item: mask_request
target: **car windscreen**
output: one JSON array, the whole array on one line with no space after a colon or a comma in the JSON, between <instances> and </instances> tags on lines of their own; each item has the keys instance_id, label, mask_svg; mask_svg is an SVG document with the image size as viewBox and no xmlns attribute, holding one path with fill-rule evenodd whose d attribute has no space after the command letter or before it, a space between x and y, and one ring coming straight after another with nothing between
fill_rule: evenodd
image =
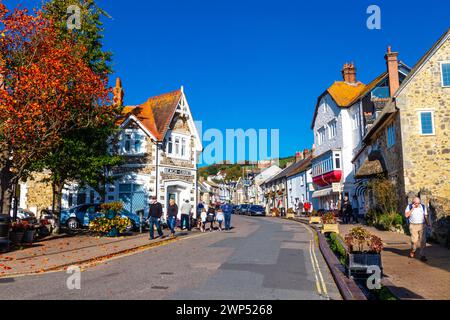
<instances>
[{"instance_id":1,"label":"car windscreen","mask_svg":"<svg viewBox=\"0 0 450 320\"><path fill-rule=\"evenodd\" d=\"M253 206L252 205L251 210L258 211L264 211L264 208L261 206Z\"/></svg>"}]
</instances>

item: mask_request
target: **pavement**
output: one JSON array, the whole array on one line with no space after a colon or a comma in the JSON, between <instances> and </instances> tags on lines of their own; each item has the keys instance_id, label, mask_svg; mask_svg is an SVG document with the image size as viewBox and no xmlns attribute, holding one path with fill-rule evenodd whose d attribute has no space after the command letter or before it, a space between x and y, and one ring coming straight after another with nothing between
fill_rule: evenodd
<instances>
[{"instance_id":1,"label":"pavement","mask_svg":"<svg viewBox=\"0 0 450 320\"><path fill-rule=\"evenodd\" d=\"M96 259L104 259L119 254L159 244L162 241L173 241L168 238L149 241L149 233L133 234L135 235L114 238L102 237L95 237L87 235L80 235L69 237L63 237L35 243L31 246L24 246L21 250L17 250L4 254L0 254L0 278L25 274L45 272L72 265L78 264ZM179 233L180 238L187 236L186 232Z\"/></svg>"},{"instance_id":2,"label":"pavement","mask_svg":"<svg viewBox=\"0 0 450 320\"><path fill-rule=\"evenodd\" d=\"M252 299L296 299L307 300L342 299L315 241L313 231L298 222L272 218L233 216L233 229L229 231L189 234L165 245L154 246L106 259L90 265L83 265L81 275L81 289L68 290L67 282L72 275L63 270L25 276L11 276L7 278L0 278L0 299L49 299L53 300L66 299L174 299L187 300L210 299ZM144 242L147 236L140 236L132 239L91 239L92 249L104 246L104 252L109 252L116 246L125 246L129 241ZM64 248L64 240L60 240L59 245L52 254L58 256L57 249ZM68 252L74 253L69 249L77 244L65 244ZM49 255L42 252L39 259L46 259ZM89 250L73 248L79 251ZM27 259L34 259L29 254Z\"/></svg>"},{"instance_id":3,"label":"pavement","mask_svg":"<svg viewBox=\"0 0 450 320\"><path fill-rule=\"evenodd\" d=\"M438 244L427 244L426 253L428 260L426 263L422 262L417 258L411 260L408 256L410 249L410 239L408 235L392 232L381 231L374 228L361 225L343 225L339 225L340 233L342 237L352 228L357 226L361 226L381 238L384 244L384 249L382 253L383 273L387 281L386 285L392 293L401 299L415 299L450 300L450 250Z\"/></svg>"}]
</instances>

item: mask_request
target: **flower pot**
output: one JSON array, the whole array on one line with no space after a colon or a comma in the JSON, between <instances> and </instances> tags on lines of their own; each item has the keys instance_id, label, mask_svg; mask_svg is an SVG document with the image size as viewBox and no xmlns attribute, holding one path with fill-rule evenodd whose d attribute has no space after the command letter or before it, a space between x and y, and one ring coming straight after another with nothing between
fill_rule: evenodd
<instances>
[{"instance_id":1,"label":"flower pot","mask_svg":"<svg viewBox=\"0 0 450 320\"><path fill-rule=\"evenodd\" d=\"M10 239L13 244L21 244L24 236L24 232L20 231L12 231L14 232L10 232Z\"/></svg>"},{"instance_id":2,"label":"flower pot","mask_svg":"<svg viewBox=\"0 0 450 320\"><path fill-rule=\"evenodd\" d=\"M115 237L119 236L119 232L118 232L117 228L114 228L110 230L106 235L108 237Z\"/></svg>"},{"instance_id":3,"label":"flower pot","mask_svg":"<svg viewBox=\"0 0 450 320\"><path fill-rule=\"evenodd\" d=\"M320 224L321 222L321 217L317 216L311 216L309 219L309 224Z\"/></svg>"},{"instance_id":4,"label":"flower pot","mask_svg":"<svg viewBox=\"0 0 450 320\"><path fill-rule=\"evenodd\" d=\"M333 232L337 234L339 234L339 231L338 224L333 224L325 223L327 224L323 224L322 233L323 234L327 233L331 233Z\"/></svg>"},{"instance_id":5,"label":"flower pot","mask_svg":"<svg viewBox=\"0 0 450 320\"><path fill-rule=\"evenodd\" d=\"M348 256L347 266L346 267L349 277L353 277L353 275L358 274L365 278L370 275L366 273L369 267L376 266L382 271L382 267L381 254L373 253L349 253Z\"/></svg>"},{"instance_id":6,"label":"flower pot","mask_svg":"<svg viewBox=\"0 0 450 320\"><path fill-rule=\"evenodd\" d=\"M28 244L32 244L34 242L34 238L36 233L36 230L32 229L34 230L29 230L25 231L24 235L23 236L22 242Z\"/></svg>"}]
</instances>

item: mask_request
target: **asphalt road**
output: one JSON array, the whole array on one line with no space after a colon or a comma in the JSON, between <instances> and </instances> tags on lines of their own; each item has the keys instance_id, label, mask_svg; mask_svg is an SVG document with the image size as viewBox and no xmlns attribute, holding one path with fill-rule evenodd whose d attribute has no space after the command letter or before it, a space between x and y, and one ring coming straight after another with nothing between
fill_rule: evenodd
<instances>
[{"instance_id":1,"label":"asphalt road","mask_svg":"<svg viewBox=\"0 0 450 320\"><path fill-rule=\"evenodd\" d=\"M204 299L248 299L252 300L265 299L342 299L323 258L315 243L313 233L305 226L296 222L271 218L233 216L232 224L234 228L230 231L214 232L197 235L172 243L91 266L81 272L81 289L68 290L67 280L70 275L63 271L45 274L5 279L0 279L0 299L173 299L193 300Z\"/></svg>"}]
</instances>

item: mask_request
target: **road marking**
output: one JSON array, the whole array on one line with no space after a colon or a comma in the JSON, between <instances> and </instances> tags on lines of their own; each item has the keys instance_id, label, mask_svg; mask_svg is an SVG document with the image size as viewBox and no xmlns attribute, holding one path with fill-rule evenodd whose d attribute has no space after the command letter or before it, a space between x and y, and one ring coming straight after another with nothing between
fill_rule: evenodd
<instances>
[{"instance_id":1,"label":"road marking","mask_svg":"<svg viewBox=\"0 0 450 320\"><path fill-rule=\"evenodd\" d=\"M323 291L325 298L329 298L327 287L320 269L320 266L317 259L314 248L315 247L313 243L314 240L310 240L310 254L311 262L313 266L313 269L316 280L316 286L319 286L318 291L321 296ZM308 227L301 223L299 224L302 226L314 237L314 232ZM320 287L321 284L321 289Z\"/></svg>"},{"instance_id":2,"label":"road marking","mask_svg":"<svg viewBox=\"0 0 450 320\"><path fill-rule=\"evenodd\" d=\"M315 266L312 254L312 240L310 240L309 252L310 254L311 263L313 267L313 270L316 282L316 288L320 296L322 293L318 277L316 270L316 266Z\"/></svg>"},{"instance_id":3,"label":"road marking","mask_svg":"<svg viewBox=\"0 0 450 320\"><path fill-rule=\"evenodd\" d=\"M314 259L315 262L317 267L320 279L324 293L326 298L329 298L327 289L326 284L323 278L322 272L321 272L319 264L315 253L314 246L313 244L312 246L312 251ZM311 242L312 244L312 239Z\"/></svg>"}]
</instances>

